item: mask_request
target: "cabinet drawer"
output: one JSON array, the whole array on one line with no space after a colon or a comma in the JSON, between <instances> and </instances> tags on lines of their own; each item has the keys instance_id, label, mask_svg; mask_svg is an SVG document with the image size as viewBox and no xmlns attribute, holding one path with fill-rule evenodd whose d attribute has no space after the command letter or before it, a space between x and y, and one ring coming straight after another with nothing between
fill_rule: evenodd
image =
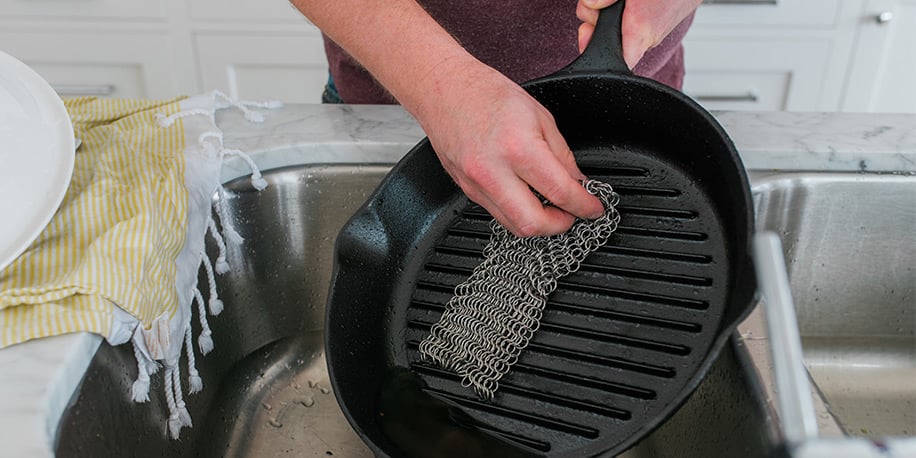
<instances>
[{"instance_id":1,"label":"cabinet drawer","mask_svg":"<svg viewBox=\"0 0 916 458\"><path fill-rule=\"evenodd\" d=\"M738 27L751 26L775 26L779 27L796 26L832 26L838 22L842 0L705 0L696 13L694 25L700 26Z\"/></svg>"},{"instance_id":2,"label":"cabinet drawer","mask_svg":"<svg viewBox=\"0 0 916 458\"><path fill-rule=\"evenodd\" d=\"M321 36L317 31L313 34L290 36L247 36L208 34L196 37L196 48L203 91L219 88L237 99L272 99L290 103L319 103L321 94L328 77L328 68Z\"/></svg>"},{"instance_id":3,"label":"cabinet drawer","mask_svg":"<svg viewBox=\"0 0 916 458\"><path fill-rule=\"evenodd\" d=\"M774 111L785 110L791 76L788 71L772 71L768 72L758 71L706 71L698 70L689 72L689 76L685 78L685 93L710 110L741 110Z\"/></svg>"},{"instance_id":4,"label":"cabinet drawer","mask_svg":"<svg viewBox=\"0 0 916 458\"><path fill-rule=\"evenodd\" d=\"M799 111L818 110L825 79L843 75L827 75L831 40L812 38L780 39L776 37L722 36L705 36L701 38L693 37L685 41L686 54L685 58L686 72L683 91L710 110L782 110Z\"/></svg>"},{"instance_id":5,"label":"cabinet drawer","mask_svg":"<svg viewBox=\"0 0 916 458\"><path fill-rule=\"evenodd\" d=\"M0 32L0 43L5 43L5 51L26 63L44 78L63 96L93 95L103 97L165 98L179 94L172 71L170 51L163 44L167 40L163 34L52 33L15 33Z\"/></svg>"},{"instance_id":6,"label":"cabinet drawer","mask_svg":"<svg viewBox=\"0 0 916 458\"><path fill-rule=\"evenodd\" d=\"M14 0L0 0L0 18L26 17L31 18L124 18L161 20L166 17L165 8L165 0Z\"/></svg>"}]
</instances>

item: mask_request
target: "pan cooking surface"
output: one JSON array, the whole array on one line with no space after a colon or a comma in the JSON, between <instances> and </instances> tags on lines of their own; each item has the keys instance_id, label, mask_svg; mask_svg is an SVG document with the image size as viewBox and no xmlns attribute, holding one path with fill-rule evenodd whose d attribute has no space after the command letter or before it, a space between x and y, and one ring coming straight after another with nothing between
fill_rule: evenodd
<instances>
[{"instance_id":1,"label":"pan cooking surface","mask_svg":"<svg viewBox=\"0 0 916 458\"><path fill-rule=\"evenodd\" d=\"M482 250L489 238L489 214L477 205L469 204L428 254L406 313L405 344L394 348L393 362L410 368L428 384L427 392L456 403L492 433L545 454L579 456L621 451L620 445L671 411L673 402L695 376L718 334L730 284L729 246L709 197L686 173L650 152L613 148L578 148L579 165L587 176L610 183L620 195L621 224L606 246L589 256L579 271L561 280L547 304L539 330L512 370L501 381L494 402L485 402L461 384L458 376L422 361L417 347L440 317L456 285L467 279L475 265L482 261Z\"/></svg>"}]
</instances>

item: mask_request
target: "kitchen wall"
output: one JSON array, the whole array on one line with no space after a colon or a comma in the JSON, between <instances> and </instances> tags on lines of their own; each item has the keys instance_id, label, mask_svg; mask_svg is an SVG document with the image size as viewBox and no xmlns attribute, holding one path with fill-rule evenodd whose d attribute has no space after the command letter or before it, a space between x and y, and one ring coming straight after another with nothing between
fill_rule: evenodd
<instances>
[{"instance_id":1,"label":"kitchen wall","mask_svg":"<svg viewBox=\"0 0 916 458\"><path fill-rule=\"evenodd\" d=\"M0 0L0 48L34 67L63 95L163 98L179 94L192 94L216 88L243 99L282 98L289 102L318 102L327 73L320 33L284 0L41 0ZM916 0L709 0L701 6L687 40L687 75L684 91L711 109L750 110L916 112Z\"/></svg>"}]
</instances>

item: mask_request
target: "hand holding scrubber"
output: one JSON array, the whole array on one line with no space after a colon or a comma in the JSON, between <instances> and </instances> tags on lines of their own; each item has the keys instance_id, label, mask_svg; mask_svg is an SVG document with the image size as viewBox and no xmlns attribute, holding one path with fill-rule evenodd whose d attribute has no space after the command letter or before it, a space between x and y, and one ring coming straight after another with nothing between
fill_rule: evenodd
<instances>
[{"instance_id":1,"label":"hand holding scrubber","mask_svg":"<svg viewBox=\"0 0 916 458\"><path fill-rule=\"evenodd\" d=\"M475 268L467 280L456 287L455 294L446 305L446 310L419 347L422 357L455 372L462 377L464 386L472 387L480 397L492 399L501 379L517 361L519 356L539 326L548 295L555 290L559 279L578 270L582 261L591 253L606 243L620 221L620 214L615 210L620 198L608 184L594 180L584 182L585 189L602 200L606 213L594 220L578 219L567 233L546 237L518 238L494 220L489 223L493 232L484 252L484 261Z\"/></svg>"}]
</instances>

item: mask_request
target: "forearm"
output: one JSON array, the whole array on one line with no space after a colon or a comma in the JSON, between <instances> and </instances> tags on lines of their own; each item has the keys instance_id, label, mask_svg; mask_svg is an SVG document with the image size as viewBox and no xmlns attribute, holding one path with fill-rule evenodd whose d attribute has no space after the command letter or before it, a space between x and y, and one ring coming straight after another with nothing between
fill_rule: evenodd
<instances>
[{"instance_id":1,"label":"forearm","mask_svg":"<svg viewBox=\"0 0 916 458\"><path fill-rule=\"evenodd\" d=\"M483 65L472 56L413 0L368 1L364 0L292 0L293 4L327 35L363 65L406 109L419 119L424 111L424 103L434 103L463 69Z\"/></svg>"},{"instance_id":2,"label":"forearm","mask_svg":"<svg viewBox=\"0 0 916 458\"><path fill-rule=\"evenodd\" d=\"M442 165L470 199L480 204L511 231L520 236L557 234L568 229L576 217L593 218L603 213L602 204L576 181L584 178L550 113L517 84L472 56L413 0L291 0L295 5L333 40L364 66L417 120L426 133ZM556 205L544 206L531 188Z\"/></svg>"}]
</instances>

